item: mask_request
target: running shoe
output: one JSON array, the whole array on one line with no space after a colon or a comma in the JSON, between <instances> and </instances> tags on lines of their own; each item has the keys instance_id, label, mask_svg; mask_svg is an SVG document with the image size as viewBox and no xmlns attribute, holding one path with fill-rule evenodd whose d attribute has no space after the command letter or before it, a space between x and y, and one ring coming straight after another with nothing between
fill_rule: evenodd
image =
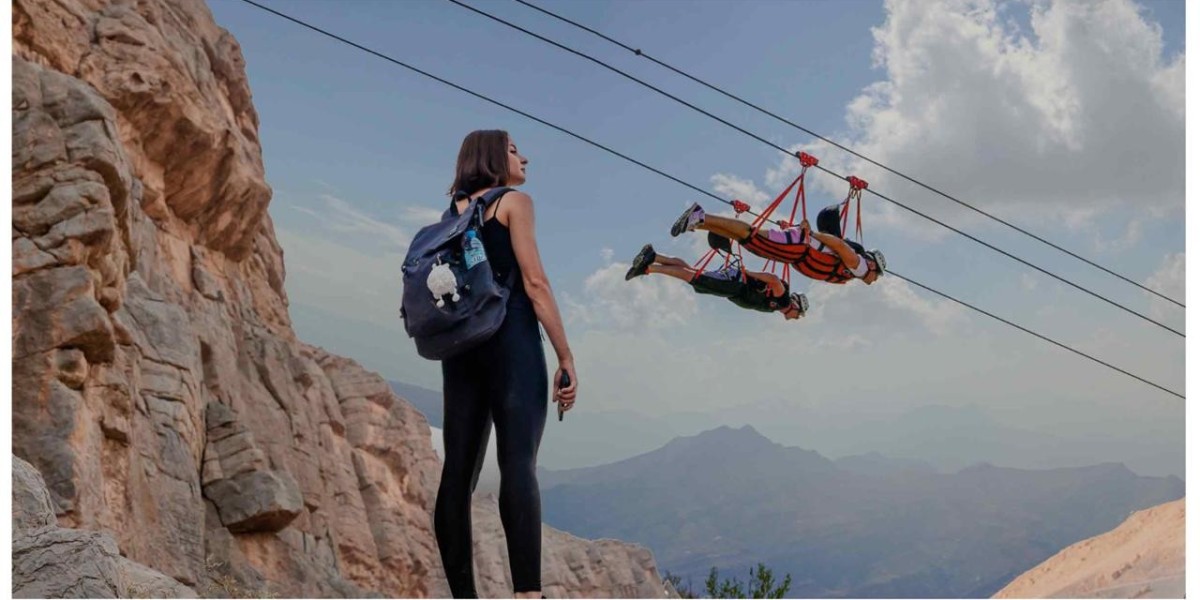
<instances>
[{"instance_id":1,"label":"running shoe","mask_svg":"<svg viewBox=\"0 0 1200 600\"><path fill-rule=\"evenodd\" d=\"M632 267L626 272L625 280L627 281L639 276L648 274L648 268L654 261L656 257L656 253L651 244L646 244L639 252L632 261Z\"/></svg>"},{"instance_id":2,"label":"running shoe","mask_svg":"<svg viewBox=\"0 0 1200 600\"><path fill-rule=\"evenodd\" d=\"M671 233L672 237L676 237L686 231L690 232L695 230L696 226L703 222L705 213L698 203L693 203L675 222L672 226Z\"/></svg>"}]
</instances>

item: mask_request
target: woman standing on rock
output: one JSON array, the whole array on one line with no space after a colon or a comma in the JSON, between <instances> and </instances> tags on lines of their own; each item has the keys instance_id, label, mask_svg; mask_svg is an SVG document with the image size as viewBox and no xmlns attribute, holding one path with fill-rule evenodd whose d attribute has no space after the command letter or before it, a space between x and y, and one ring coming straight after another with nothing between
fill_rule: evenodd
<instances>
[{"instance_id":1,"label":"woman standing on rock","mask_svg":"<svg viewBox=\"0 0 1200 600\"><path fill-rule=\"evenodd\" d=\"M477 598L472 561L471 498L484 459L492 422L496 425L498 461L501 474L499 509L506 538L515 598L538 598L541 594L541 526L540 495L536 475L536 458L547 415L548 381L538 323L542 324L557 354L559 367L552 381L558 382L565 372L571 382L554 393L563 411L574 405L577 381L574 363L554 296L543 268L535 238L533 201L529 195L512 189L489 203L480 237L493 271L512 284L505 320L493 337L482 345L442 362L444 398L444 464L435 508L435 527L442 563L454 598ZM449 190L460 214L472 200L497 187L516 186L526 182L525 160L504 130L473 131L464 139L458 156L454 183Z\"/></svg>"}]
</instances>

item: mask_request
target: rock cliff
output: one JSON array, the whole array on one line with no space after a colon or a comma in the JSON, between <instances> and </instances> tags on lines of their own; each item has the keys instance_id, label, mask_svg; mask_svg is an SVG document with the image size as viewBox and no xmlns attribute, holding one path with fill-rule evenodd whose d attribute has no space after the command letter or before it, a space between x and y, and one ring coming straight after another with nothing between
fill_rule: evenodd
<instances>
[{"instance_id":1,"label":"rock cliff","mask_svg":"<svg viewBox=\"0 0 1200 600\"><path fill-rule=\"evenodd\" d=\"M273 233L255 111L239 45L199 0L13 0L13 451L43 475L60 533L108 532L96 551L139 563L199 591L218 579L284 596L445 595L430 515L440 466L423 416L354 362L300 342L289 324L283 253ZM559 593L661 595L661 580L647 551L629 545L585 542L547 531L561 552L547 552L546 590L566 583ZM487 594L505 594L499 574L479 583ZM482 527L481 548L496 548L494 528Z\"/></svg>"},{"instance_id":2,"label":"rock cliff","mask_svg":"<svg viewBox=\"0 0 1200 600\"><path fill-rule=\"evenodd\" d=\"M1108 532L1072 545L1017 578L997 593L993 598L1038 598L1057 597L1086 598L1183 598L1185 593L1185 498L1133 513L1123 524Z\"/></svg>"}]
</instances>

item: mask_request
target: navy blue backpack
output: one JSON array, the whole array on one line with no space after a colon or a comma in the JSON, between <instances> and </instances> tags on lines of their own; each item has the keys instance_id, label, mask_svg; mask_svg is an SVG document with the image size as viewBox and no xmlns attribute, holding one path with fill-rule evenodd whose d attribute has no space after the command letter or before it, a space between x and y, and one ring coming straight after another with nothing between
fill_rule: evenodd
<instances>
[{"instance_id":1,"label":"navy blue backpack","mask_svg":"<svg viewBox=\"0 0 1200 600\"><path fill-rule=\"evenodd\" d=\"M464 251L470 230L474 230L476 237L481 236L486 207L512 188L502 187L490 191L473 201L460 215L453 201L439 222L423 227L413 238L402 266L403 282L401 314L407 334L414 339L420 356L432 360L442 360L453 357L486 341L500 328L506 316L507 302L513 281L500 282L492 270L490 261L484 260L468 269Z\"/></svg>"}]
</instances>

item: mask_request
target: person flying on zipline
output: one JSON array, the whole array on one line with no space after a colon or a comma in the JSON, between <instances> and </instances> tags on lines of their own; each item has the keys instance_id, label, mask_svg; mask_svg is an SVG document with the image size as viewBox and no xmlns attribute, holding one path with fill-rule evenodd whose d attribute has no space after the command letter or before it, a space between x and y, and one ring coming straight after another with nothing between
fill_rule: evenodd
<instances>
[{"instance_id":1,"label":"person flying on zipline","mask_svg":"<svg viewBox=\"0 0 1200 600\"><path fill-rule=\"evenodd\" d=\"M804 316L809 303L804 295L790 292L788 283L771 273L748 271L742 268L740 261L727 261L722 268L703 272L681 259L658 254L649 243L638 253L626 275L626 281L652 273L666 275L689 283L697 293L723 297L739 307L762 312L781 312L786 320L793 320ZM711 235L710 244L714 243Z\"/></svg>"},{"instance_id":2,"label":"person flying on zipline","mask_svg":"<svg viewBox=\"0 0 1200 600\"><path fill-rule=\"evenodd\" d=\"M704 230L738 243L748 251L763 258L791 265L799 272L813 279L840 284L859 277L868 285L874 283L886 265L879 250L858 252L845 240L833 234L811 230L807 219L798 226L780 230L760 228L756 232L750 224L737 219L706 214L700 205L695 203L677 219L671 230L672 237L687 231Z\"/></svg>"},{"instance_id":3,"label":"person flying on zipline","mask_svg":"<svg viewBox=\"0 0 1200 600\"><path fill-rule=\"evenodd\" d=\"M695 202L676 220L671 229L671 236L677 236L686 231L701 229L738 243L742 247L768 260L762 269L774 271L774 263L784 264L783 279L789 281L787 264L809 278L841 285L857 277L870 285L886 270L886 261L879 250L866 250L859 244L843 239L841 233L849 216L852 200L858 200L856 225L860 241L862 232L861 207L861 194L867 187L867 182L857 177L846 177L850 187L846 200L822 211L818 217L818 232L812 232L808 224L805 188L805 177L808 169L818 165L818 159L804 152L796 152L802 171L751 224L736 219L708 214ZM768 220L794 187L796 194L789 219L777 221L780 230L765 229ZM750 206L739 200L730 202L738 214L750 211ZM800 225L794 226L797 209L802 209Z\"/></svg>"}]
</instances>

